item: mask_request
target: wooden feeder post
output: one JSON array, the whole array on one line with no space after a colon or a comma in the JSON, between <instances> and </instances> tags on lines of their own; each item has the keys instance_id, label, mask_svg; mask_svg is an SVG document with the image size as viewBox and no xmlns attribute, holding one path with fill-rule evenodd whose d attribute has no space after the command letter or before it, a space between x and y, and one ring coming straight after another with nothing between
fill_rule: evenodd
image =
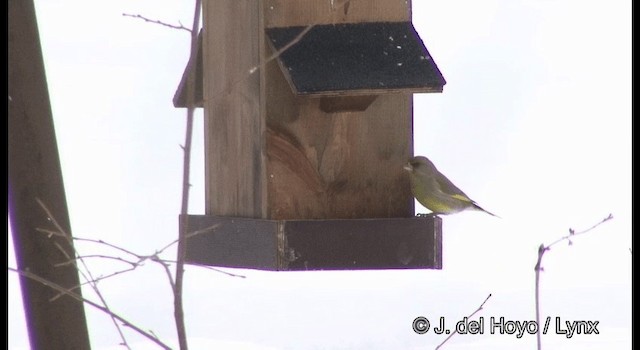
<instances>
[{"instance_id":1,"label":"wooden feeder post","mask_svg":"<svg viewBox=\"0 0 640 350\"><path fill-rule=\"evenodd\" d=\"M202 104L205 109L206 215L189 215L190 231L208 230L189 239L187 250L187 261L212 265L273 270L347 269L441 268L441 219L437 217L416 218L408 177L403 168L413 153L412 92L441 92L445 81L411 23L411 2L406 0L336 1L298 0L208 0L203 3L204 25L199 69L202 74ZM180 89L173 101L180 107Z\"/></svg>"}]
</instances>

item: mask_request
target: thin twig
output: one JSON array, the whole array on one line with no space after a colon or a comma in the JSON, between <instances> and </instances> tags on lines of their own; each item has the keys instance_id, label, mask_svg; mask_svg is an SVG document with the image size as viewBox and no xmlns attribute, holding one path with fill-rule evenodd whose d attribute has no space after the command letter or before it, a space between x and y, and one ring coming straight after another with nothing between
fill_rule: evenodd
<instances>
[{"instance_id":1,"label":"thin twig","mask_svg":"<svg viewBox=\"0 0 640 350\"><path fill-rule=\"evenodd\" d=\"M184 239L186 239L205 233L210 231L219 226L219 224L215 224L208 227L192 232L189 233L185 235ZM166 245L162 248L158 250L157 250L156 254L160 254L173 245L179 242L180 238L178 238Z\"/></svg>"},{"instance_id":2,"label":"thin twig","mask_svg":"<svg viewBox=\"0 0 640 350\"><path fill-rule=\"evenodd\" d=\"M244 275L236 274L225 271L215 267L197 263L191 261L190 265L215 271L222 274L229 276L229 277L246 278L246 276ZM166 262L170 262L175 263L175 261L165 260Z\"/></svg>"},{"instance_id":3,"label":"thin twig","mask_svg":"<svg viewBox=\"0 0 640 350\"><path fill-rule=\"evenodd\" d=\"M156 337L138 327L137 326L111 310L79 295L79 294L69 291L63 287L28 271L20 270L10 267L7 270L15 272L23 276L31 279L71 297L81 302L83 302L99 310L108 314L112 317L123 323L126 326L152 341L164 349L170 350L171 348Z\"/></svg>"},{"instance_id":4,"label":"thin twig","mask_svg":"<svg viewBox=\"0 0 640 350\"><path fill-rule=\"evenodd\" d=\"M184 267L186 251L186 244L185 240L189 231L188 216L189 191L190 187L190 170L191 148L193 129L193 124L195 105L195 68L198 51L198 30L200 25L201 7L201 0L195 0L194 16L191 33L191 46L189 59L187 67L187 82L185 87L186 91L187 118L186 122L185 141L183 148L183 173L182 192L181 215L183 219L179 228L178 237L177 257L175 277L174 298L174 313L179 342L181 350L187 350L188 347L183 305L183 287Z\"/></svg>"},{"instance_id":5,"label":"thin twig","mask_svg":"<svg viewBox=\"0 0 640 350\"><path fill-rule=\"evenodd\" d=\"M93 243L103 245L114 249L132 256L139 260L135 262L120 257L96 254L79 256L76 258L70 257L68 261L57 264L56 266L63 266L75 263L73 259L102 258L120 261L131 265L131 267L126 269L116 271L107 275L101 276L96 278L92 276L91 278L84 276L86 281L68 290L72 291L85 285L94 283L134 270L138 267L143 265L144 261L149 260L161 264L166 273L167 263L177 263L177 260L163 259L159 255L172 246L178 243L179 239L175 239L151 255L141 255L106 241L94 239L78 237L72 237L77 241ZM235 274L210 266L195 263L192 265L215 271L231 277L246 278L246 276ZM215 224L210 226L191 232L184 238L187 239L205 233L209 232L219 226L219 224ZM62 233L48 229L36 228L37 231L47 234L50 238L52 236L67 237ZM172 276L168 276L172 291L175 291L175 283ZM60 293L53 298L56 299L63 295Z\"/></svg>"},{"instance_id":6,"label":"thin twig","mask_svg":"<svg viewBox=\"0 0 640 350\"><path fill-rule=\"evenodd\" d=\"M586 233L594 229L600 225L614 218L610 213L608 216L589 228L578 232L571 228L569 230L569 234L560 238L548 245L541 244L538 249L538 256L536 264L534 268L535 270L535 311L536 323L540 326L540 299L539 295L540 287L540 272L544 270L542 266L542 259L545 253L550 250L551 247L563 241L568 241L570 246L572 243L572 238ZM537 338L537 349L541 350L541 333L539 330L536 334Z\"/></svg>"},{"instance_id":7,"label":"thin twig","mask_svg":"<svg viewBox=\"0 0 640 350\"><path fill-rule=\"evenodd\" d=\"M591 227L582 231L580 231L576 232L576 231L570 228L569 230L569 234L558 239L547 246L546 246L545 250L550 250L551 247L565 240L569 241L569 244L572 244L571 239L573 237L587 233L602 224L609 220L613 219L613 215L609 214L608 216L603 219L599 222L595 224Z\"/></svg>"},{"instance_id":8,"label":"thin twig","mask_svg":"<svg viewBox=\"0 0 640 350\"><path fill-rule=\"evenodd\" d=\"M125 269L116 271L107 275L102 276L98 277L93 277L90 273L88 277L82 272L80 272L85 280L85 282L83 282L78 285L71 287L66 290L73 291L82 287L82 286L89 285L93 289L97 288L97 283L101 281L121 274L135 270L139 266L134 266L136 267L132 267ZM52 298L48 301L53 301L59 298L65 294L63 293L59 293ZM106 304L106 300L101 299L104 306L109 307ZM100 297L103 295L99 291L95 293Z\"/></svg>"},{"instance_id":9,"label":"thin twig","mask_svg":"<svg viewBox=\"0 0 640 350\"><path fill-rule=\"evenodd\" d=\"M249 76L253 74L260 69L264 69L264 68L268 63L282 55L286 51L296 44L305 37L307 33L317 25L315 24L310 24L303 29L300 33L289 42L281 48L268 57L261 61L259 65L251 67L248 72ZM332 11L336 11L344 7L345 16L347 12L349 7L350 0L337 4L332 1L331 4ZM245 78L243 78L236 81L231 84L229 89L232 90Z\"/></svg>"},{"instance_id":10,"label":"thin twig","mask_svg":"<svg viewBox=\"0 0 640 350\"><path fill-rule=\"evenodd\" d=\"M112 277L128 272L135 270L139 265L125 269L116 271L109 274L100 276L96 278L94 278L85 282L81 283L81 286L88 284L93 284ZM80 286L70 289L73 290L79 287Z\"/></svg>"},{"instance_id":11,"label":"thin twig","mask_svg":"<svg viewBox=\"0 0 640 350\"><path fill-rule=\"evenodd\" d=\"M98 254L92 254L90 255L84 255L80 257L71 258L67 261L55 264L54 267L61 267L71 265L75 265L77 260L84 259L93 258L97 258L109 260L113 260L128 264L134 267L138 266L138 262L134 262L124 259L120 257L106 255Z\"/></svg>"},{"instance_id":12,"label":"thin twig","mask_svg":"<svg viewBox=\"0 0 640 350\"><path fill-rule=\"evenodd\" d=\"M188 28L183 26L179 21L179 25L175 25L171 24L158 20L153 20L143 16L139 14L132 14L122 13L122 16L135 18L143 20L146 22L152 23L167 27L174 29L183 30L190 32L192 30Z\"/></svg>"},{"instance_id":13,"label":"thin twig","mask_svg":"<svg viewBox=\"0 0 640 350\"><path fill-rule=\"evenodd\" d=\"M87 242L94 243L106 246L118 250L122 252L133 256L140 259L144 257L131 251L103 240L99 239L94 239L78 237L73 237L73 240L83 242ZM50 230L40 228L36 228L36 232L37 231L48 234L50 236L54 235L59 236L65 237L64 233L55 232Z\"/></svg>"},{"instance_id":14,"label":"thin twig","mask_svg":"<svg viewBox=\"0 0 640 350\"><path fill-rule=\"evenodd\" d=\"M284 52L299 42L315 25L315 23L304 28L297 36L284 46L267 58L257 66L252 67L249 71L249 74L252 74L259 69L263 68L266 64L280 56Z\"/></svg>"},{"instance_id":15,"label":"thin twig","mask_svg":"<svg viewBox=\"0 0 640 350\"><path fill-rule=\"evenodd\" d=\"M175 296L176 289L176 285L170 270L169 265L165 260L161 259L157 256L154 256L150 259L155 262L156 262L162 266L166 274L173 292Z\"/></svg>"},{"instance_id":16,"label":"thin twig","mask_svg":"<svg viewBox=\"0 0 640 350\"><path fill-rule=\"evenodd\" d=\"M541 264L542 258L544 254L547 249L545 248L544 244L541 244L538 249L538 259L535 268L535 313L536 323L539 327L540 323L540 315L539 296L540 278ZM541 333L539 329L536 333L537 341L537 350L541 350Z\"/></svg>"},{"instance_id":17,"label":"thin twig","mask_svg":"<svg viewBox=\"0 0 640 350\"><path fill-rule=\"evenodd\" d=\"M62 227L57 221L51 212L42 200L36 197L36 200L47 216L48 220L52 222L54 226L58 231L56 232L50 230L50 234L57 234L67 240L68 244L72 248L74 256L77 260L71 258L71 257L62 246L55 242L56 246L68 260L73 260L73 264L76 270L85 279L101 301L105 309L110 310L106 300L99 289L96 281L87 265L80 255L75 247L72 236L66 233ZM115 317L111 314L111 319L122 341L122 344L128 349L131 349L120 326ZM76 289L81 287L81 284L66 291L69 293ZM83 269L79 268L77 262L78 260L83 267ZM53 297L52 301L61 296L61 295Z\"/></svg>"},{"instance_id":18,"label":"thin twig","mask_svg":"<svg viewBox=\"0 0 640 350\"><path fill-rule=\"evenodd\" d=\"M486 298L476 310L471 314L466 317L470 318L474 316L474 315L482 310L485 304L490 298L493 294L489 294ZM435 348L436 350L443 346L446 342L456 334L457 334L457 329L455 329L446 339Z\"/></svg>"}]
</instances>

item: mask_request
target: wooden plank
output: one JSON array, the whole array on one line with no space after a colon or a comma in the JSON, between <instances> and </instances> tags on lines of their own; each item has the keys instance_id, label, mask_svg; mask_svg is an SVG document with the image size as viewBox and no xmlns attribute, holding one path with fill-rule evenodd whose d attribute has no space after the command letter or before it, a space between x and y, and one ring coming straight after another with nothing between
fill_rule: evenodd
<instances>
[{"instance_id":1,"label":"wooden plank","mask_svg":"<svg viewBox=\"0 0 640 350\"><path fill-rule=\"evenodd\" d=\"M330 98L337 97L354 96L365 97L373 95L390 94L403 94L426 93L442 93L444 89L442 85L438 85L436 86L416 87L398 88L376 89L343 90L326 90L319 92L309 93L304 95L314 98L322 98L326 97Z\"/></svg>"},{"instance_id":2,"label":"wooden plank","mask_svg":"<svg viewBox=\"0 0 640 350\"><path fill-rule=\"evenodd\" d=\"M376 95L355 95L347 96L325 97L321 98L319 107L324 112L328 113L345 112L345 111L352 112L361 112L366 110L377 97Z\"/></svg>"},{"instance_id":3,"label":"wooden plank","mask_svg":"<svg viewBox=\"0 0 640 350\"><path fill-rule=\"evenodd\" d=\"M179 108L187 108L186 98L187 100L185 86L187 82L189 74L195 74L195 106L202 108L203 106L203 42L202 44L203 36L202 30L200 30L198 38L198 51L196 59L195 68L190 71L187 63L180 82L174 94L173 101L174 107Z\"/></svg>"},{"instance_id":4,"label":"wooden plank","mask_svg":"<svg viewBox=\"0 0 640 350\"><path fill-rule=\"evenodd\" d=\"M72 289L80 284L78 274L73 264L56 265L69 262L69 256L74 257L74 250L65 237L49 237L36 229L56 229L36 200L40 199L49 209L57 222L70 235L70 225L56 139L34 6L33 1L9 0L8 6L8 192L9 215L18 270L28 271L44 279L80 294L80 289ZM90 349L83 303L68 296L53 299L59 292L37 281L22 277L20 279L28 333L32 349Z\"/></svg>"},{"instance_id":5,"label":"wooden plank","mask_svg":"<svg viewBox=\"0 0 640 350\"><path fill-rule=\"evenodd\" d=\"M265 28L278 27L302 26L322 24L355 23L376 21L385 22L411 21L411 0L337 0L333 1L303 0L264 0Z\"/></svg>"},{"instance_id":6,"label":"wooden plank","mask_svg":"<svg viewBox=\"0 0 640 350\"><path fill-rule=\"evenodd\" d=\"M270 220L190 215L188 219L192 232L198 232L187 240L187 262L194 264L282 271L323 270L404 269L442 269L442 260L441 217L422 217L383 219L330 220Z\"/></svg>"},{"instance_id":7,"label":"wooden plank","mask_svg":"<svg viewBox=\"0 0 640 350\"><path fill-rule=\"evenodd\" d=\"M261 14L261 2L253 0L212 0L203 2L205 33L203 43L204 57L206 184L206 213L218 215L252 217L265 217L266 201L264 139L265 129L262 69L251 70L260 65L264 42Z\"/></svg>"}]
</instances>

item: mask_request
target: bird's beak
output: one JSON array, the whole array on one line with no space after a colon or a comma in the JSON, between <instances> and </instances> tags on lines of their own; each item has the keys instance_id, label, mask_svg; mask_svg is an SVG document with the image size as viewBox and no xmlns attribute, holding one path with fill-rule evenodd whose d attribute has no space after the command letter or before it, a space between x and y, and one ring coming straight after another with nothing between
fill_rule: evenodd
<instances>
[{"instance_id":1,"label":"bird's beak","mask_svg":"<svg viewBox=\"0 0 640 350\"><path fill-rule=\"evenodd\" d=\"M413 168L410 163L408 163L404 165L403 169L405 169L407 171L412 171L413 169Z\"/></svg>"}]
</instances>

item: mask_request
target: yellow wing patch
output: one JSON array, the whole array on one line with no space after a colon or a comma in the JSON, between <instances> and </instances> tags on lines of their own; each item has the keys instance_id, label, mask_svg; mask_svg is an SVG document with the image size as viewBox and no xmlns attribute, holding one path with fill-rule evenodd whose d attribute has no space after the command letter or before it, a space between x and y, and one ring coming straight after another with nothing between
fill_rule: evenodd
<instances>
[{"instance_id":1,"label":"yellow wing patch","mask_svg":"<svg viewBox=\"0 0 640 350\"><path fill-rule=\"evenodd\" d=\"M463 195L457 194L452 194L451 197L461 200L466 202L473 203L473 201L467 197Z\"/></svg>"}]
</instances>

